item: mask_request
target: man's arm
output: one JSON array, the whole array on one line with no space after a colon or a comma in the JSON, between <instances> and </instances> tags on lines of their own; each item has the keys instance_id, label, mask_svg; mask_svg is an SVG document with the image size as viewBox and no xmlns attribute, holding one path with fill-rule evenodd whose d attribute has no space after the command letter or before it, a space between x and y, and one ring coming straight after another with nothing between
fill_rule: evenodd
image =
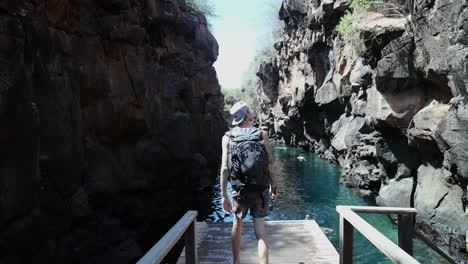
<instances>
[{"instance_id":1,"label":"man's arm","mask_svg":"<svg viewBox=\"0 0 468 264\"><path fill-rule=\"evenodd\" d=\"M227 184L229 172L228 165L227 166L228 160L228 145L229 139L225 134L222 139L222 159L221 166L220 179L221 189L222 203L223 209L226 213L230 213L232 209L232 206L230 202L229 198L227 194Z\"/></svg>"},{"instance_id":2,"label":"man's arm","mask_svg":"<svg viewBox=\"0 0 468 264\"><path fill-rule=\"evenodd\" d=\"M268 157L269 170L270 174L270 190L272 194L276 195L275 175L275 171L272 153L270 148L268 135L264 132L263 133L263 137L265 149Z\"/></svg>"}]
</instances>

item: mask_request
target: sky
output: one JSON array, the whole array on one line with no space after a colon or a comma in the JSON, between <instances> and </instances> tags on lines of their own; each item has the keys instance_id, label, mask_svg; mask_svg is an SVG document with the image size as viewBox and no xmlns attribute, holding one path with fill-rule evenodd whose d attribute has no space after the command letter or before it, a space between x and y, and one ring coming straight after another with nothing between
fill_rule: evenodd
<instances>
[{"instance_id":1,"label":"sky","mask_svg":"<svg viewBox=\"0 0 468 264\"><path fill-rule=\"evenodd\" d=\"M275 10L279 9L280 0L211 0L215 7L216 17L209 19L212 26L212 32L219 44L219 54L218 59L214 65L222 88L227 89L231 89L240 88L244 72L248 69L250 63L253 59L256 51L266 45L267 39L271 31L272 24L271 20L277 13Z\"/></svg>"}]
</instances>

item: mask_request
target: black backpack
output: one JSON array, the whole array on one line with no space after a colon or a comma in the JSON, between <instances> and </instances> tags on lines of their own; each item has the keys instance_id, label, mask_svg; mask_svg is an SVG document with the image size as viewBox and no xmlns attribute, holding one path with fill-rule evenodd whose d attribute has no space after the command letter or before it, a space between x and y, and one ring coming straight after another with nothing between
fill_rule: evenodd
<instances>
[{"instance_id":1,"label":"black backpack","mask_svg":"<svg viewBox=\"0 0 468 264\"><path fill-rule=\"evenodd\" d=\"M270 177L268 167L268 158L263 141L263 135L261 130L255 127L243 128L236 127L225 134L229 137L228 167L230 172L229 180L234 190L237 191L243 190L262 191L269 187L270 183Z\"/></svg>"}]
</instances>

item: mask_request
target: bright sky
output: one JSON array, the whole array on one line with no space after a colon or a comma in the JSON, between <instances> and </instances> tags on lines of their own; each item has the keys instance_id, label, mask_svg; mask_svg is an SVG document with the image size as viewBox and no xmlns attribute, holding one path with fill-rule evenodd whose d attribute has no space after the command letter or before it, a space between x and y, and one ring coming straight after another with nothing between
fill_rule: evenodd
<instances>
[{"instance_id":1,"label":"bright sky","mask_svg":"<svg viewBox=\"0 0 468 264\"><path fill-rule=\"evenodd\" d=\"M216 17L210 20L213 27L213 33L219 44L219 56L214 65L216 69L219 81L222 87L227 89L240 88L243 76L254 56L256 50L261 48L266 38L271 26L268 22L273 11L273 6L281 0L213 0L215 7Z\"/></svg>"}]
</instances>

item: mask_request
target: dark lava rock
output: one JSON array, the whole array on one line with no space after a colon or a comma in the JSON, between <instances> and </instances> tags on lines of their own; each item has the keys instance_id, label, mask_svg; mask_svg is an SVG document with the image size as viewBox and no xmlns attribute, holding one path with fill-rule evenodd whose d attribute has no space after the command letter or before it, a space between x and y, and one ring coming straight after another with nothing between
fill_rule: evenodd
<instances>
[{"instance_id":1,"label":"dark lava rock","mask_svg":"<svg viewBox=\"0 0 468 264\"><path fill-rule=\"evenodd\" d=\"M2 126L0 135L0 263L133 263L159 239L164 232L189 208L194 189L210 184L219 163L220 141L226 125L222 114L222 97L213 64L218 54L218 44L207 28L205 17L179 0L158 1L153 0L137 1L110 0L96 1L11 1L0 1L0 119Z\"/></svg>"},{"instance_id":2,"label":"dark lava rock","mask_svg":"<svg viewBox=\"0 0 468 264\"><path fill-rule=\"evenodd\" d=\"M453 103L445 117L441 122L437 129L436 134L440 148L444 154L444 164L450 171L460 175L463 180L464 184L468 184L468 133L466 133L468 130L468 104L462 101L458 101Z\"/></svg>"}]
</instances>

